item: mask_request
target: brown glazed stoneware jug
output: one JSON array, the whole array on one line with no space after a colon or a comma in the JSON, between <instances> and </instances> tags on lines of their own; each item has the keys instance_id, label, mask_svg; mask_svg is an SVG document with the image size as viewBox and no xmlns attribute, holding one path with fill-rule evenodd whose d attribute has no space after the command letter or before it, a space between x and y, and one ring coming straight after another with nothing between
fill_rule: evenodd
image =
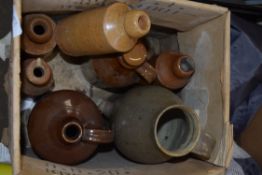
<instances>
[{"instance_id":1,"label":"brown glazed stoneware jug","mask_svg":"<svg viewBox=\"0 0 262 175\"><path fill-rule=\"evenodd\" d=\"M156 74L155 70L151 65L147 63L147 51L143 43L138 42L131 50L123 54L111 55L107 57L101 57L96 59L92 59L86 64L82 64L82 71L84 75L89 82L95 86L102 88L122 88L130 86L138 83L144 79L148 83L153 82L156 78Z\"/></svg>"},{"instance_id":2,"label":"brown glazed stoneware jug","mask_svg":"<svg viewBox=\"0 0 262 175\"><path fill-rule=\"evenodd\" d=\"M82 93L70 90L62 90L60 91L53 92L42 98L33 109L30 115L28 123L28 134L32 148L35 152L38 155L42 158L49 161L70 165L74 165L82 162L90 157L96 150L98 144L111 143L113 138L111 130L105 128L105 124L101 114L97 107L91 99L83 94Z\"/></svg>"},{"instance_id":3,"label":"brown glazed stoneware jug","mask_svg":"<svg viewBox=\"0 0 262 175\"><path fill-rule=\"evenodd\" d=\"M35 59L28 59L24 61L23 60L22 67L22 91L25 95L32 96L32 97L41 95L52 89L54 85L54 83L52 71L49 65L43 59L39 58Z\"/></svg>"},{"instance_id":4,"label":"brown glazed stoneware jug","mask_svg":"<svg viewBox=\"0 0 262 175\"><path fill-rule=\"evenodd\" d=\"M140 87L137 87L130 90L116 101L111 118L112 116L115 143L120 152L127 158L136 162L151 164L164 162L170 160L171 158L184 156L190 153L194 153L203 159L209 159L214 147L215 141L209 134L201 130L198 116L192 109L184 105L180 99L172 92L163 87L155 86L144 86Z\"/></svg>"},{"instance_id":5,"label":"brown glazed stoneware jug","mask_svg":"<svg viewBox=\"0 0 262 175\"><path fill-rule=\"evenodd\" d=\"M94 86L105 89L113 89L129 87L130 86L139 83L141 80L137 73L135 71L128 69L124 68L120 63L116 55L107 55L109 56L95 59L91 59L87 62L81 65L81 69L86 80Z\"/></svg>"},{"instance_id":6,"label":"brown glazed stoneware jug","mask_svg":"<svg viewBox=\"0 0 262 175\"><path fill-rule=\"evenodd\" d=\"M73 15L62 20L57 24L56 33L56 40L59 47L61 51L68 55L72 56L95 55L100 55L113 53L118 52L126 52L133 48L139 38L143 37L145 35L149 32L151 24L149 16L143 11L139 10L131 10L126 4L122 3L114 3L106 7L102 7L91 10L88 10L75 15Z\"/></svg>"},{"instance_id":7,"label":"brown glazed stoneware jug","mask_svg":"<svg viewBox=\"0 0 262 175\"><path fill-rule=\"evenodd\" d=\"M157 73L157 77L158 83L167 88L174 90L179 89L185 86L189 81L191 77L194 73L195 71L195 67L193 59L190 56L178 53L169 52L165 52L161 54L160 54L156 60L155 67Z\"/></svg>"},{"instance_id":8,"label":"brown glazed stoneware jug","mask_svg":"<svg viewBox=\"0 0 262 175\"><path fill-rule=\"evenodd\" d=\"M23 23L24 33L22 36L22 48L25 52L26 53L33 56L43 56L51 54L54 49L56 45L55 38L55 31L56 25L52 19L46 15L42 14L29 14L31 15L26 15L23 20L24 21Z\"/></svg>"}]
</instances>

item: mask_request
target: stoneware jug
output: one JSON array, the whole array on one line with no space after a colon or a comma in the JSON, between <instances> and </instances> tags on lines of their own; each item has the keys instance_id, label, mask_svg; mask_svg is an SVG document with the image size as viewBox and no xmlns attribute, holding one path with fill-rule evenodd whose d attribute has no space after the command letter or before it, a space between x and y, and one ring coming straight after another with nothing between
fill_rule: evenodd
<instances>
[{"instance_id":1,"label":"stoneware jug","mask_svg":"<svg viewBox=\"0 0 262 175\"><path fill-rule=\"evenodd\" d=\"M167 88L174 90L179 89L185 86L189 81L192 75L193 75L195 71L195 67L193 59L190 56L179 53L169 52L164 52L158 56L155 63L155 67L157 75L157 79L159 84Z\"/></svg>"},{"instance_id":2,"label":"stoneware jug","mask_svg":"<svg viewBox=\"0 0 262 175\"><path fill-rule=\"evenodd\" d=\"M23 23L24 33L22 36L22 48L24 51L26 53L33 56L45 56L51 54L54 49L56 45L55 38L55 29L56 25L52 19L48 16L43 14L29 14L31 15L26 15L23 19Z\"/></svg>"},{"instance_id":3,"label":"stoneware jug","mask_svg":"<svg viewBox=\"0 0 262 175\"><path fill-rule=\"evenodd\" d=\"M138 42L131 50L125 53L111 55L100 57L96 59L92 59L87 63L82 64L81 68L84 75L89 82L93 85L102 88L122 88L130 86L138 83L143 80L147 83L153 82L156 78L156 74L155 70L147 61L147 52L146 48L142 42Z\"/></svg>"},{"instance_id":4,"label":"stoneware jug","mask_svg":"<svg viewBox=\"0 0 262 175\"><path fill-rule=\"evenodd\" d=\"M164 88L157 86L145 86L133 88L129 91L118 100L115 105L112 113L113 127L115 138L114 138L116 146L122 154L131 160L142 163L152 164L167 161L174 157L179 157L184 156L190 153L194 153L204 159L208 159L213 149L215 142L209 134L201 131L198 116L192 109L182 104L182 101L172 92Z\"/></svg>"},{"instance_id":5,"label":"stoneware jug","mask_svg":"<svg viewBox=\"0 0 262 175\"><path fill-rule=\"evenodd\" d=\"M92 10L88 10L71 16L64 19L59 22L56 29L56 40L59 47L61 51L68 55L72 56L95 55L99 55L112 53L119 52L126 52L133 48L139 38L145 35L149 32L151 24L149 16L143 11L139 10L131 10L126 4L122 3L114 3L106 7L100 7Z\"/></svg>"},{"instance_id":6,"label":"stoneware jug","mask_svg":"<svg viewBox=\"0 0 262 175\"><path fill-rule=\"evenodd\" d=\"M116 89L128 87L135 84L140 83L141 79L135 71L128 69L127 69L121 65L116 55L108 55L95 59L91 59L87 62L81 65L81 70L86 80L91 84L96 87L104 89Z\"/></svg>"},{"instance_id":7,"label":"stoneware jug","mask_svg":"<svg viewBox=\"0 0 262 175\"><path fill-rule=\"evenodd\" d=\"M22 81L22 91L24 94L32 97L41 95L49 91L54 87L54 83L52 71L49 65L43 59L39 58L35 59L26 59L22 64L22 73L21 77Z\"/></svg>"},{"instance_id":8,"label":"stoneware jug","mask_svg":"<svg viewBox=\"0 0 262 175\"><path fill-rule=\"evenodd\" d=\"M79 92L68 90L62 90L51 93L40 100L33 109L30 115L28 123L28 134L31 145L36 154L42 158L53 162L71 165L77 164L89 158L95 151L98 145L102 143L111 143L113 138L111 130L105 128L105 124L100 112L94 103L90 98Z\"/></svg>"}]
</instances>

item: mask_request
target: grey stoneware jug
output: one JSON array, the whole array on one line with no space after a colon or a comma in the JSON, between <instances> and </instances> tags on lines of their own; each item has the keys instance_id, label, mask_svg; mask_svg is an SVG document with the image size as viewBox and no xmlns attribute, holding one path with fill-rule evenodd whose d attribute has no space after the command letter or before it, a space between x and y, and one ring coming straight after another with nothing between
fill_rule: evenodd
<instances>
[{"instance_id":1,"label":"grey stoneware jug","mask_svg":"<svg viewBox=\"0 0 262 175\"><path fill-rule=\"evenodd\" d=\"M167 161L175 157L181 157L191 153L193 153L202 159L209 159L215 144L214 139L207 133L202 131L200 125L198 115L190 108L184 105L179 97L175 95L172 91L166 89L158 86L144 86L142 87L137 87L130 90L119 99L115 104L112 114L114 137L115 143L119 151L127 158L136 162L151 164L159 163Z\"/></svg>"}]
</instances>

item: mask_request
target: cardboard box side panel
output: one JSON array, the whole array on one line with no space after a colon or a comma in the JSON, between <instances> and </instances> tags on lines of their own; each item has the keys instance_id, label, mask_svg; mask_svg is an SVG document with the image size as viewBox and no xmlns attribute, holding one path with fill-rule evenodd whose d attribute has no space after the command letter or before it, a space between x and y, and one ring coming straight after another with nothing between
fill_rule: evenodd
<instances>
[{"instance_id":1,"label":"cardboard box side panel","mask_svg":"<svg viewBox=\"0 0 262 175\"><path fill-rule=\"evenodd\" d=\"M205 4L182 0L142 0L144 1L138 0L134 1L128 0L122 0L122 2L126 2L134 8L137 9L145 10L150 16L153 24L160 25L166 27L177 29L179 31L186 31L191 29L196 26L206 22L215 18L225 13L228 9L212 5L207 5Z\"/></svg>"},{"instance_id":2,"label":"cardboard box side panel","mask_svg":"<svg viewBox=\"0 0 262 175\"><path fill-rule=\"evenodd\" d=\"M229 97L224 98L225 92L229 90L229 85L228 78L229 80L228 67L224 68L225 64L229 64L229 48L225 49L230 41L227 34L227 30L230 30L226 14L222 16L197 27L188 32L182 32L178 34L178 38L181 51L188 54L194 58L196 65L196 71L194 76L186 87L182 91L181 95L185 103L195 109L199 114L203 130L204 129L218 141L209 162L221 166L225 166L227 158L226 154L228 149L222 140L226 137L231 137L231 133L224 133L223 129L227 129L229 117L228 112L228 107L224 107L229 104ZM220 153L224 153L220 157Z\"/></svg>"},{"instance_id":3,"label":"cardboard box side panel","mask_svg":"<svg viewBox=\"0 0 262 175\"><path fill-rule=\"evenodd\" d=\"M229 115L230 117L230 63L230 33L231 17L231 13L229 12L222 16L225 18L225 26L224 30L225 34L224 47L225 52L224 53L224 65L222 68L222 73L221 77L222 77L221 81L223 86L223 98L224 98L223 102L224 107L223 105L224 111L223 109L224 114L224 118L225 122L229 122L230 120Z\"/></svg>"},{"instance_id":4,"label":"cardboard box side panel","mask_svg":"<svg viewBox=\"0 0 262 175\"><path fill-rule=\"evenodd\" d=\"M9 71L10 75L10 106L9 104L10 112L10 119L9 128L11 132L10 143L10 148L12 160L13 168L13 174L15 175L19 174L20 170L21 161L20 150L20 83L20 37L15 37L17 38L13 38L12 45L12 54L10 61L10 67ZM21 1L19 0L15 0L14 3L17 14L20 20L21 16Z\"/></svg>"},{"instance_id":5,"label":"cardboard box side panel","mask_svg":"<svg viewBox=\"0 0 262 175\"><path fill-rule=\"evenodd\" d=\"M225 35L224 46L225 53L224 51L224 66L222 67L221 78L222 87L223 99L223 110L224 124L224 128L222 131L224 132L223 137L221 140L221 145L224 145L224 149L222 146L221 148L216 159L214 162L215 162L215 164L223 165L224 167L228 167L230 164L232 158L233 150L233 127L230 123L229 117L230 101L230 16L230 12L227 13L222 16L225 20L225 24L224 31Z\"/></svg>"},{"instance_id":6,"label":"cardboard box side panel","mask_svg":"<svg viewBox=\"0 0 262 175\"><path fill-rule=\"evenodd\" d=\"M191 29L196 26L200 24L204 23L221 15L225 13L228 9L212 5L208 5L200 3L190 1L180 0L118 0L119 2L123 2L127 3L134 8L144 10L150 14L153 24L155 24L167 27L174 28L180 31L185 31ZM53 12L80 11L85 9L97 7L102 5L112 3L116 1L114 0L107 1L101 0L96 1L86 0L70 0L72 1L56 0L57 1L49 0L42 1L36 0L23 0L23 12Z\"/></svg>"},{"instance_id":7,"label":"cardboard box side panel","mask_svg":"<svg viewBox=\"0 0 262 175\"><path fill-rule=\"evenodd\" d=\"M200 161L192 159L170 166L170 164L150 165L141 165L136 167L124 168L112 168L100 169L84 168L72 167L56 164L49 162L35 159L28 157L22 156L23 167L21 175L35 175L37 171L37 175L52 175L56 174L77 175L120 175L118 174L125 175L155 175L170 174L181 175L179 174L188 175L224 175L225 169L220 167L216 167L207 163Z\"/></svg>"},{"instance_id":8,"label":"cardboard box side panel","mask_svg":"<svg viewBox=\"0 0 262 175\"><path fill-rule=\"evenodd\" d=\"M224 50L225 50L223 71L222 72L221 76L221 80L223 87L223 104L224 120L225 122L224 137L222 141L221 145L225 145L225 150L221 149L221 151L220 155L224 157L225 158L221 158L221 160L225 160L224 165L225 167L229 167L232 158L233 150L233 125L230 124L230 118L229 120L230 112L230 63L230 34L231 14L229 11L227 14L223 15L226 21L224 30L225 32L225 36L226 40L224 42ZM217 161L218 162L219 161L219 157L218 156Z\"/></svg>"},{"instance_id":9,"label":"cardboard box side panel","mask_svg":"<svg viewBox=\"0 0 262 175\"><path fill-rule=\"evenodd\" d=\"M217 157L215 161L214 160L215 164L219 164L224 165L224 167L228 168L230 165L232 159L233 153L233 126L229 123L231 122L227 122L226 124L225 122L224 132L224 136L221 141L221 145L224 145L224 147L221 147L220 152L219 152Z\"/></svg>"},{"instance_id":10,"label":"cardboard box side panel","mask_svg":"<svg viewBox=\"0 0 262 175\"><path fill-rule=\"evenodd\" d=\"M221 71L221 83L222 87L221 89L223 96L222 94L223 104L223 109L224 125L223 129L219 129L223 132L220 144L221 145L220 149L217 154L216 159L213 160L213 163L217 165L222 165L220 166L228 167L230 163L232 157L233 145L233 128L229 121L229 110L230 94L229 96L230 90L230 13L228 12L227 14L223 15L223 17L225 21L224 30L223 28L224 33L224 37L220 37L225 39L224 40L224 67L222 64ZM215 125L216 125L214 121L213 127Z\"/></svg>"},{"instance_id":11,"label":"cardboard box side panel","mask_svg":"<svg viewBox=\"0 0 262 175\"><path fill-rule=\"evenodd\" d=\"M23 13L39 12L54 13L61 13L73 11L80 11L91 8L98 7L104 4L106 0L67 0L69 1L61 0L23 0L22 3Z\"/></svg>"}]
</instances>

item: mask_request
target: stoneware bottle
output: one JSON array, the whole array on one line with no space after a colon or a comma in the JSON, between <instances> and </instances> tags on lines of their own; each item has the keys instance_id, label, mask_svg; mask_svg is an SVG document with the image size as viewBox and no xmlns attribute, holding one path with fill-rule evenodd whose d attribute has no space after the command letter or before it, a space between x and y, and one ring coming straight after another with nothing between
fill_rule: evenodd
<instances>
[{"instance_id":1,"label":"stoneware bottle","mask_svg":"<svg viewBox=\"0 0 262 175\"><path fill-rule=\"evenodd\" d=\"M54 85L54 83L52 71L49 65L43 59L39 58L35 59L28 59L22 62L22 73L21 77L22 81L22 91L24 94L32 97L41 95L52 89Z\"/></svg>"},{"instance_id":2,"label":"stoneware bottle","mask_svg":"<svg viewBox=\"0 0 262 175\"><path fill-rule=\"evenodd\" d=\"M29 14L31 15L26 15L23 20L24 24L23 22L24 33L22 37L22 48L24 51L26 53L33 56L43 56L51 54L54 49L56 45L55 38L55 29L56 25L52 19L46 15L42 14Z\"/></svg>"},{"instance_id":3,"label":"stoneware bottle","mask_svg":"<svg viewBox=\"0 0 262 175\"><path fill-rule=\"evenodd\" d=\"M105 129L105 124L100 112L94 103L90 98L79 92L68 90L62 90L51 93L40 100L33 109L30 115L28 123L28 133L31 145L36 154L42 158L53 162L71 165L80 163L89 158L95 151L99 143L100 144L112 142L113 137L111 130Z\"/></svg>"},{"instance_id":4,"label":"stoneware bottle","mask_svg":"<svg viewBox=\"0 0 262 175\"><path fill-rule=\"evenodd\" d=\"M167 161L174 157L179 157L184 156L190 153L194 153L205 159L209 158L214 146L215 142L209 134L201 131L198 116L192 109L182 104L181 100L172 92L164 88L157 86L144 86L131 89L117 101L114 107L112 115L113 124L113 128L115 136L114 140L117 147L122 154L131 160L142 163L152 164Z\"/></svg>"},{"instance_id":5,"label":"stoneware bottle","mask_svg":"<svg viewBox=\"0 0 262 175\"><path fill-rule=\"evenodd\" d=\"M149 32L151 24L149 16L143 11L139 10L131 10L126 4L122 3L114 3L109 6L97 8L92 10L88 10L75 15L73 15L60 21L57 26L56 35L56 40L59 47L61 51L68 55L72 56L95 55L99 55L112 53L119 52L126 52L133 48L139 38L145 35Z\"/></svg>"},{"instance_id":6,"label":"stoneware bottle","mask_svg":"<svg viewBox=\"0 0 262 175\"><path fill-rule=\"evenodd\" d=\"M147 51L144 45L139 42L129 51L125 53L112 55L105 57L101 57L96 59L92 59L87 63L82 65L82 72L89 82L95 86L102 88L122 88L130 86L139 83L143 79L148 83L153 82L156 78L156 74L155 70L151 65L147 63Z\"/></svg>"},{"instance_id":7,"label":"stoneware bottle","mask_svg":"<svg viewBox=\"0 0 262 175\"><path fill-rule=\"evenodd\" d=\"M193 59L190 56L178 53L170 52L164 52L158 56L156 60L155 67L157 74L157 79L159 84L167 88L174 90L179 89L185 86L189 81L191 77L194 73L195 71L195 67Z\"/></svg>"}]
</instances>

